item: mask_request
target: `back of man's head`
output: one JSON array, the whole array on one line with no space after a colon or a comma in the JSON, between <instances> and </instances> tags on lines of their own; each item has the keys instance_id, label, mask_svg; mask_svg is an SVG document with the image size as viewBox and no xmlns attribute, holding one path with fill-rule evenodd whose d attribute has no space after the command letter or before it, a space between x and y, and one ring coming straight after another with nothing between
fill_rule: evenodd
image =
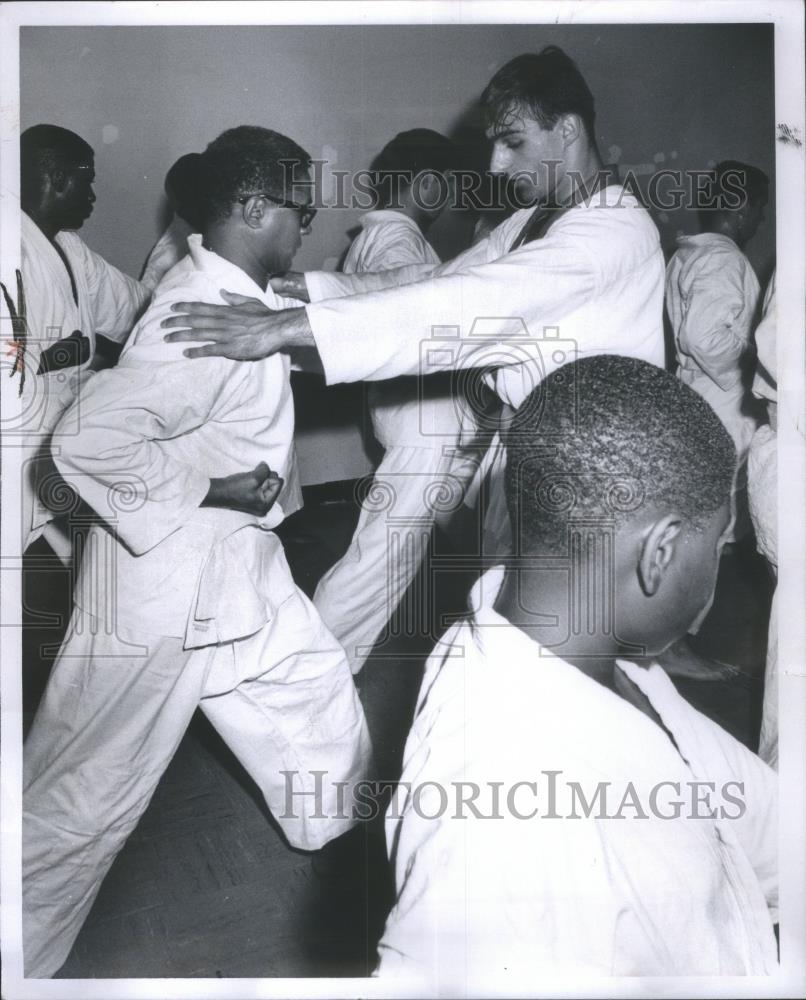
<instances>
[{"instance_id":1,"label":"back of man's head","mask_svg":"<svg viewBox=\"0 0 806 1000\"><path fill-rule=\"evenodd\" d=\"M706 202L699 206L700 225L702 230L708 232L716 230L724 218L738 213L747 212L748 208L761 208L767 203L769 195L769 179L766 173L760 169L749 164L735 160L727 160L719 162L707 178L708 182L702 192Z\"/></svg>"},{"instance_id":2,"label":"back of man's head","mask_svg":"<svg viewBox=\"0 0 806 1000\"><path fill-rule=\"evenodd\" d=\"M65 128L50 124L38 124L27 129L20 135L21 199L24 207L38 196L44 177L55 170L72 168L90 162L94 157L93 148L77 134Z\"/></svg>"},{"instance_id":3,"label":"back of man's head","mask_svg":"<svg viewBox=\"0 0 806 1000\"><path fill-rule=\"evenodd\" d=\"M201 159L201 155L197 153L190 153L182 156L173 164L166 175L164 187L166 195L174 211L196 231L200 228L199 195L199 163Z\"/></svg>"},{"instance_id":4,"label":"back of man's head","mask_svg":"<svg viewBox=\"0 0 806 1000\"><path fill-rule=\"evenodd\" d=\"M458 166L458 152L455 144L445 136L431 129L417 128L399 133L385 146L372 163L373 182L381 207L396 202L396 197L402 190L411 186L416 177L424 172L444 176Z\"/></svg>"},{"instance_id":5,"label":"back of man's head","mask_svg":"<svg viewBox=\"0 0 806 1000\"><path fill-rule=\"evenodd\" d=\"M256 193L264 193L280 200L291 199L291 188L294 183L305 183L305 174L311 164L311 156L295 142L286 136L263 127L242 125L226 131L208 145L198 162L199 203L203 224L226 218L239 200Z\"/></svg>"},{"instance_id":6,"label":"back of man's head","mask_svg":"<svg viewBox=\"0 0 806 1000\"><path fill-rule=\"evenodd\" d=\"M503 130L514 118L523 116L536 120L544 130L553 127L564 114L576 114L581 119L590 142L594 143L595 107L593 95L574 61L562 50L555 46L546 46L538 54L528 53L514 58L497 71L482 94L481 103L488 124L497 131Z\"/></svg>"},{"instance_id":7,"label":"back of man's head","mask_svg":"<svg viewBox=\"0 0 806 1000\"><path fill-rule=\"evenodd\" d=\"M712 409L699 395L664 370L637 359L604 354L575 361L556 370L539 385L516 412L507 435L506 491L516 553L567 555L569 531L575 524L611 523L620 526L646 516L676 511L695 532L701 530L709 518L729 501L737 457L732 439Z\"/></svg>"}]
</instances>

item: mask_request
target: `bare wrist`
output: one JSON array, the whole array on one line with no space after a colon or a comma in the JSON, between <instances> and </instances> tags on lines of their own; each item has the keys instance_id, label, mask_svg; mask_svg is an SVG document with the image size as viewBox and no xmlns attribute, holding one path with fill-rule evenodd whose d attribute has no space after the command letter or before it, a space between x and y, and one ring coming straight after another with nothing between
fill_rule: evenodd
<instances>
[{"instance_id":1,"label":"bare wrist","mask_svg":"<svg viewBox=\"0 0 806 1000\"><path fill-rule=\"evenodd\" d=\"M200 507L227 507L227 502L226 480L221 478L211 478L209 487L207 493L201 502Z\"/></svg>"},{"instance_id":2,"label":"bare wrist","mask_svg":"<svg viewBox=\"0 0 806 1000\"><path fill-rule=\"evenodd\" d=\"M296 298L307 303L310 301L305 274L301 272L291 272L286 276L288 292L291 297Z\"/></svg>"},{"instance_id":3,"label":"bare wrist","mask_svg":"<svg viewBox=\"0 0 806 1000\"><path fill-rule=\"evenodd\" d=\"M315 343L305 307L287 310L285 314L282 332L284 344L288 348L315 347Z\"/></svg>"}]
</instances>

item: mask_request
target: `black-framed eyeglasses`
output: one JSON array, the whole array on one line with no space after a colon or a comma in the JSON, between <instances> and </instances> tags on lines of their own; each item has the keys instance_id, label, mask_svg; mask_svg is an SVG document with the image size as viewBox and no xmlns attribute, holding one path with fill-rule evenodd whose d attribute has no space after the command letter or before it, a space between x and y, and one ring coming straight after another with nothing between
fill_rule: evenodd
<instances>
[{"instance_id":1,"label":"black-framed eyeglasses","mask_svg":"<svg viewBox=\"0 0 806 1000\"><path fill-rule=\"evenodd\" d=\"M309 227L316 215L318 210L309 206L300 204L292 200L286 199L282 199L263 191L258 191L245 195L238 199L238 204L245 204L251 198L257 196L263 197L280 207L288 208L298 212L300 219L300 227L304 229Z\"/></svg>"}]
</instances>

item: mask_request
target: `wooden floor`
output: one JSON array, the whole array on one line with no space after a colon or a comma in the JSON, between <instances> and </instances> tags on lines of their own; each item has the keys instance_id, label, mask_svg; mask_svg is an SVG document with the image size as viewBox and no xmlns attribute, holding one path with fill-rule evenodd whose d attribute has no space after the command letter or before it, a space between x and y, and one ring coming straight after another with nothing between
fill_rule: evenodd
<instances>
[{"instance_id":1,"label":"wooden floor","mask_svg":"<svg viewBox=\"0 0 806 1000\"><path fill-rule=\"evenodd\" d=\"M340 859L328 862L287 847L251 782L204 718L198 712L142 820L113 866L59 978L129 977L273 977L369 975L375 961L375 948L391 898L389 874L377 829L349 835ZM714 680L701 675L676 681L686 697L752 746L757 742L770 589L761 562L733 552L722 559L716 603L693 647L701 654L737 665ZM385 648L386 657L367 664L362 694L381 772L393 778L398 768L430 637L413 635ZM47 561L47 547L35 548L28 563L25 706L29 720L47 676L66 610L66 583L45 586L54 575L36 571L36 561ZM307 593L347 544L357 515L352 503L308 506L284 528L284 542L295 577ZM441 591L439 613L462 611L470 575L457 573ZM43 621L44 609L56 616Z\"/></svg>"}]
</instances>

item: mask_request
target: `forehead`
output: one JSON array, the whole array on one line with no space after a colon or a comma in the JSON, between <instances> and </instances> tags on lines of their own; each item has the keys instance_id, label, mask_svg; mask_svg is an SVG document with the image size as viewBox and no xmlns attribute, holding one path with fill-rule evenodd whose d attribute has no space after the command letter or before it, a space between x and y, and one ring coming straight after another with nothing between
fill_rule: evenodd
<instances>
[{"instance_id":1,"label":"forehead","mask_svg":"<svg viewBox=\"0 0 806 1000\"><path fill-rule=\"evenodd\" d=\"M511 136L528 134L534 131L544 131L539 123L522 109L514 108L495 118L495 122L488 127L485 132L486 138L493 141L502 140Z\"/></svg>"}]
</instances>

